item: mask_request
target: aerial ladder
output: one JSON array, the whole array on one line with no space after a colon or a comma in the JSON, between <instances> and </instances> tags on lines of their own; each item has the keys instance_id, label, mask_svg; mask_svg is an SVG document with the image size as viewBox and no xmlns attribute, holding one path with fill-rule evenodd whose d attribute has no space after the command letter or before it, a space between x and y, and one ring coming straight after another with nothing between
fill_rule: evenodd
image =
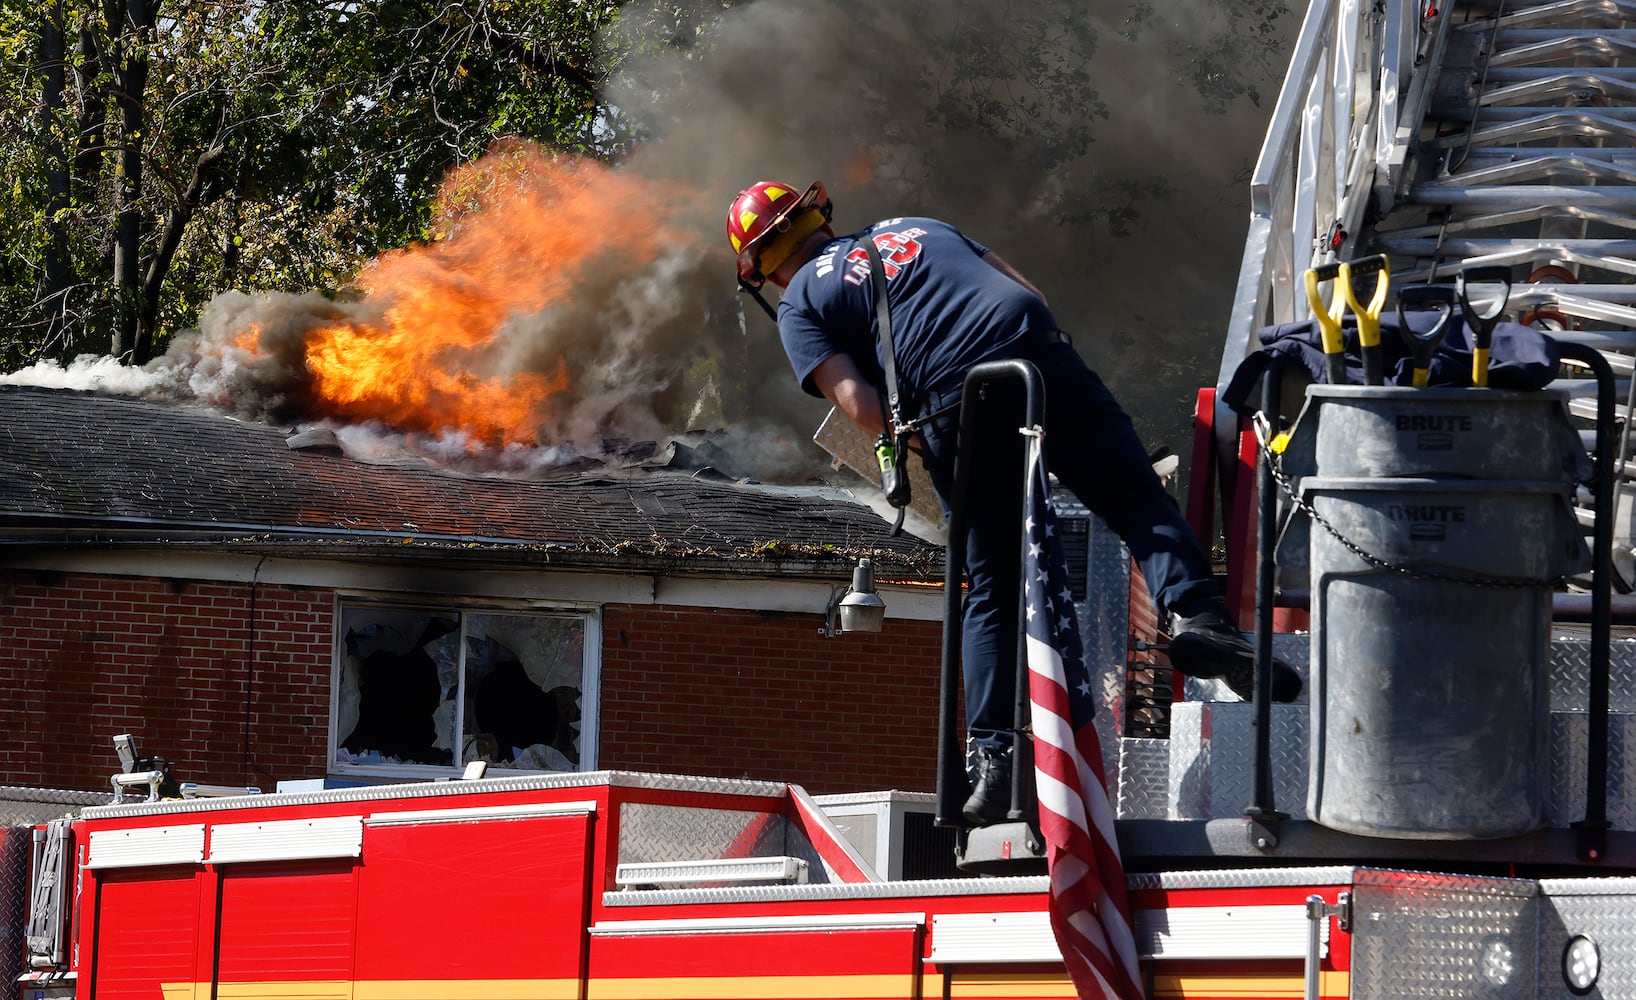
<instances>
[{"instance_id":1,"label":"aerial ladder","mask_svg":"<svg viewBox=\"0 0 1636 1000\"><path fill-rule=\"evenodd\" d=\"M1609 500L1614 587L1625 593L1636 580L1628 467L1632 373L1636 351L1636 64L1636 5L1617 0L1479 0L1475 2L1319 0L1308 10L1252 181L1252 216L1217 382L1223 390L1264 327L1313 315L1301 278L1309 268L1385 255L1393 292L1410 285L1454 285L1465 276L1473 311L1538 327L1562 343L1592 348L1618 379L1612 427L1616 497ZM1253 562L1252 465L1236 422L1217 401L1213 415L1235 589L1248 595ZM1555 382L1571 392L1570 412L1583 420L1586 446L1594 445L1598 388L1588 375ZM1594 490L1579 492L1579 517L1589 533L1594 520Z\"/></svg>"}]
</instances>

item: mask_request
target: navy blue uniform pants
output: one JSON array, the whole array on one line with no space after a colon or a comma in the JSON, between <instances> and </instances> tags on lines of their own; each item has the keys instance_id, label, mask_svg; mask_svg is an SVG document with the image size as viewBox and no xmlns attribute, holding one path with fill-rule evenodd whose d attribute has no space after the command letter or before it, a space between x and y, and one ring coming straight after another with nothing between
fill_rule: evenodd
<instances>
[{"instance_id":1,"label":"navy blue uniform pants","mask_svg":"<svg viewBox=\"0 0 1636 1000\"><path fill-rule=\"evenodd\" d=\"M1041 338L1009 348L1002 356L1032 360L1043 376L1046 408L1045 443L1048 469L1126 543L1161 609L1191 613L1192 607L1217 593L1208 556L1156 474L1130 420L1109 389L1068 342ZM1009 745L1014 721L1025 441L1018 431L1023 419L1023 391L1016 379L993 383L963 406L976 406L974 440L964 446L973 465L965 505L967 590L963 623L962 662L968 730L981 746L997 748ZM957 410L922 429L923 456L946 512L953 495L956 436L962 418ZM959 386L934 397L935 407L959 400Z\"/></svg>"}]
</instances>

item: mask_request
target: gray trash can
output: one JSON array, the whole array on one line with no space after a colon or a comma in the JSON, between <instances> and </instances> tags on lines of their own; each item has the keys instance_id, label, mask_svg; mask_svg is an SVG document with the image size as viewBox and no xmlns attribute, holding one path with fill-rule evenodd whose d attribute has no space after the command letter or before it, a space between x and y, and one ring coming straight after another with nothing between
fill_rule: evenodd
<instances>
[{"instance_id":1,"label":"gray trash can","mask_svg":"<svg viewBox=\"0 0 1636 1000\"><path fill-rule=\"evenodd\" d=\"M1284 453L1283 466L1290 475L1397 477L1424 476L1488 479L1544 479L1567 482L1589 479L1593 465L1567 415L1567 393L1554 390L1527 392L1488 390L1314 385L1309 388L1306 401Z\"/></svg>"},{"instance_id":2,"label":"gray trash can","mask_svg":"<svg viewBox=\"0 0 1636 1000\"><path fill-rule=\"evenodd\" d=\"M1315 386L1286 455L1286 469L1299 477L1298 494L1323 525L1297 510L1280 542L1280 559L1306 566L1311 600L1311 734L1308 816L1326 826L1358 835L1417 839L1483 838L1522 834L1545 824L1548 786L1548 679L1551 581L1584 568L1590 558L1569 502L1572 481L1586 461L1559 394L1348 386Z\"/></svg>"}]
</instances>

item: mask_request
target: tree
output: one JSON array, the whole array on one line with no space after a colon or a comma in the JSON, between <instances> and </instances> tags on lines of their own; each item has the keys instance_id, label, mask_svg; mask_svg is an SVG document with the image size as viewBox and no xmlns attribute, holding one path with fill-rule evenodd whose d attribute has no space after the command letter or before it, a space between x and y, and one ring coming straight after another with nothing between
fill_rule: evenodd
<instances>
[{"instance_id":1,"label":"tree","mask_svg":"<svg viewBox=\"0 0 1636 1000\"><path fill-rule=\"evenodd\" d=\"M386 0L284 4L236 0L167 5L158 0L49 0L44 6L0 12L0 60L16 87L6 90L4 117L26 124L0 137L0 164L15 181L0 196L8 240L0 284L0 302L16 320L0 340L0 359L7 364L95 351L142 362L211 295L227 287L338 288L359 259L427 234L430 197L447 168L474 157L498 136L523 133L562 148L597 152L620 138L599 123L594 33L614 14L614 3L489 0L459 4Z\"/></svg>"}]
</instances>

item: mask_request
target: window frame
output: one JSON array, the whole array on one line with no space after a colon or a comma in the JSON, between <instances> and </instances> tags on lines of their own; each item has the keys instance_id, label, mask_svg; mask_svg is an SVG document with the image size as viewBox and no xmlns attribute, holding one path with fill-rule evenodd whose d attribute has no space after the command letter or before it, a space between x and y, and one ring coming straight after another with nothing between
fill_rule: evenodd
<instances>
[{"instance_id":1,"label":"window frame","mask_svg":"<svg viewBox=\"0 0 1636 1000\"><path fill-rule=\"evenodd\" d=\"M554 771L489 765L485 776L519 776L578 773L596 770L600 723L600 690L602 659L602 605L568 601L479 600L459 598L416 597L353 592L337 592L334 599L330 671L327 708L326 775L338 778L388 778L400 780L437 780L461 775L464 766L409 763L355 763L338 761L340 697L346 651L342 623L348 609L376 609L382 611L456 615L462 635L470 615L541 617L580 617L583 630L583 659L580 685L579 762L574 771ZM465 682L463 675L460 684L463 699Z\"/></svg>"}]
</instances>

